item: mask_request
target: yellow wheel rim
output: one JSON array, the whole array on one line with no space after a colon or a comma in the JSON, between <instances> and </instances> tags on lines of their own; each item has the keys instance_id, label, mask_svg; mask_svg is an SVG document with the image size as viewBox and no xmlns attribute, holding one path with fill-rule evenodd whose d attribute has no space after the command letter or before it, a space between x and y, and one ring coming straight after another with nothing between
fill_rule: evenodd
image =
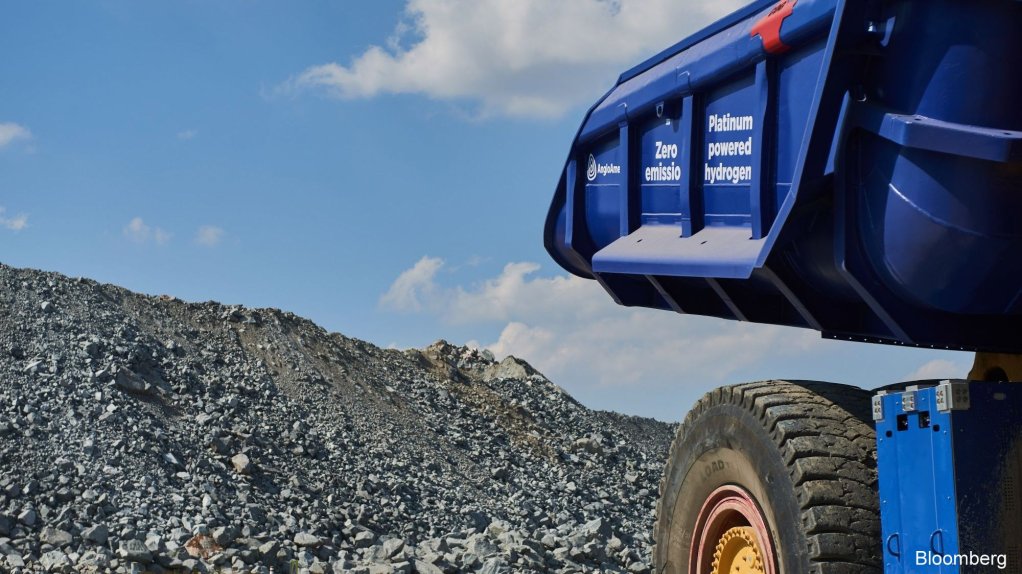
<instances>
[{"instance_id":1,"label":"yellow wheel rim","mask_svg":"<svg viewBox=\"0 0 1022 574\"><path fill-rule=\"evenodd\" d=\"M726 531L720 538L715 551L711 574L765 574L762 557L762 552L752 527L735 527Z\"/></svg>"}]
</instances>

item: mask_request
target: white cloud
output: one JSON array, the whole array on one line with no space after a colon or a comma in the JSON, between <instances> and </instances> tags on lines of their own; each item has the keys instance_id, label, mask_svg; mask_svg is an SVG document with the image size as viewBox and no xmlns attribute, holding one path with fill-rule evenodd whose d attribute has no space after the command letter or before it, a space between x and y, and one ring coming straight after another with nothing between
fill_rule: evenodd
<instances>
[{"instance_id":1,"label":"white cloud","mask_svg":"<svg viewBox=\"0 0 1022 574\"><path fill-rule=\"evenodd\" d=\"M15 141L20 140L26 140L31 139L32 135L28 129L16 123L0 123L0 148L3 148Z\"/></svg>"},{"instance_id":2,"label":"white cloud","mask_svg":"<svg viewBox=\"0 0 1022 574\"><path fill-rule=\"evenodd\" d=\"M187 129L177 133L177 137L178 139L187 141L192 139L198 135L198 131L194 129Z\"/></svg>"},{"instance_id":3,"label":"white cloud","mask_svg":"<svg viewBox=\"0 0 1022 574\"><path fill-rule=\"evenodd\" d=\"M904 380L908 381L932 379L944 379L965 378L969 369L969 366L944 359L936 359L927 362L911 373L906 376Z\"/></svg>"},{"instance_id":4,"label":"white cloud","mask_svg":"<svg viewBox=\"0 0 1022 574\"><path fill-rule=\"evenodd\" d=\"M703 393L721 385L778 378L840 382L870 388L912 379L960 377L968 371L971 354L825 340L814 330L736 322L649 309L618 307L597 282L566 275L543 276L535 263L511 263L493 275L470 284L459 281L458 265L446 265L442 259L426 257L398 276L380 302L385 309L428 315L440 323L429 334L488 349L499 357L511 354L526 360L582 402L592 407L675 420ZM466 269L463 274L476 275L479 269Z\"/></svg>"},{"instance_id":5,"label":"white cloud","mask_svg":"<svg viewBox=\"0 0 1022 574\"><path fill-rule=\"evenodd\" d=\"M442 286L435 280L445 262L436 258L424 258L400 275L380 301L386 307L394 310L431 312L451 324L495 323L504 325L496 341L472 343L489 349L499 356L513 355L524 358L554 380L571 386L579 381L605 386L628 385L653 380L671 380L683 373L702 383L721 383L731 375L767 357L796 356L824 343L814 331L731 322L695 317L683 317L667 312L617 306L596 282L571 276L536 277L539 266L533 263L510 263L499 275L467 288Z\"/></svg>"},{"instance_id":6,"label":"white cloud","mask_svg":"<svg viewBox=\"0 0 1022 574\"><path fill-rule=\"evenodd\" d=\"M145 223L141 217L134 217L123 229L124 236L137 243L143 244L152 241L159 245L165 245L171 238L171 234L158 227L153 227Z\"/></svg>"},{"instance_id":7,"label":"white cloud","mask_svg":"<svg viewBox=\"0 0 1022 574\"><path fill-rule=\"evenodd\" d=\"M380 299L381 306L394 310L403 311L422 311L425 303L435 308L439 301L438 296L440 291L434 280L437 273L444 264L442 260L438 258L423 257L411 268L401 273L388 290Z\"/></svg>"},{"instance_id":8,"label":"white cloud","mask_svg":"<svg viewBox=\"0 0 1022 574\"><path fill-rule=\"evenodd\" d=\"M197 231L195 237L195 242L200 245L211 247L218 245L222 240L226 232L220 227L209 225L203 225Z\"/></svg>"},{"instance_id":9,"label":"white cloud","mask_svg":"<svg viewBox=\"0 0 1022 574\"><path fill-rule=\"evenodd\" d=\"M480 113L519 116L557 116L573 105L589 103L612 84L618 73L744 4L747 0L720 0L712 2L665 0L433 0L408 0L403 19L384 46L373 45L346 64L330 63L309 67L282 88L320 88L339 98L367 98L382 94L415 93L442 100L468 101L478 105Z\"/></svg>"},{"instance_id":10,"label":"white cloud","mask_svg":"<svg viewBox=\"0 0 1022 574\"><path fill-rule=\"evenodd\" d=\"M28 215L23 213L12 216L7 216L5 208L0 205L0 226L12 231L18 232L28 227Z\"/></svg>"}]
</instances>

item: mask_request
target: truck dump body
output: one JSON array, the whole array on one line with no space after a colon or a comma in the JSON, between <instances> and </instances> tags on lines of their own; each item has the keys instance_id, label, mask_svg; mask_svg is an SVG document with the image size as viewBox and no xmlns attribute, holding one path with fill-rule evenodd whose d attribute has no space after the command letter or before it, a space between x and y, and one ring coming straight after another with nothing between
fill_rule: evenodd
<instances>
[{"instance_id":1,"label":"truck dump body","mask_svg":"<svg viewBox=\"0 0 1022 574\"><path fill-rule=\"evenodd\" d=\"M1022 248L1022 79L1022 3L1006 0L908 0L881 2L858 0L787 0L755 3L623 74L616 85L588 112L572 146L547 219L544 244L557 262L574 274L597 279L620 304L749 321L814 328L829 337L908 345L1009 352L1022 351L1022 265L1017 260Z\"/></svg>"}]
</instances>

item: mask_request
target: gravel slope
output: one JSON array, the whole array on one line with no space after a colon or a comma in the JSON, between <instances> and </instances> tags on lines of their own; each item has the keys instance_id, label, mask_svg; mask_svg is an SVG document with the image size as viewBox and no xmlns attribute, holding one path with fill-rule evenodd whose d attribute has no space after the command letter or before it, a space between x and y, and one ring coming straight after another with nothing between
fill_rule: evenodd
<instances>
[{"instance_id":1,"label":"gravel slope","mask_svg":"<svg viewBox=\"0 0 1022 574\"><path fill-rule=\"evenodd\" d=\"M513 358L496 363L489 354L439 342L423 350L387 350L325 330L302 318L274 309L251 309L146 296L87 280L0 265L0 571L111 572L233 571L386 572L647 572L656 487L675 426L585 408L523 361Z\"/></svg>"}]
</instances>

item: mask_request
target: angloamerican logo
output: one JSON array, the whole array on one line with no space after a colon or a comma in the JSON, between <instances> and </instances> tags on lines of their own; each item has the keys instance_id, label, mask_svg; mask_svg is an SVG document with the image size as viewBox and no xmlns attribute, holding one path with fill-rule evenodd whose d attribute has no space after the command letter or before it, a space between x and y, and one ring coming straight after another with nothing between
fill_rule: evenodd
<instances>
[{"instance_id":1,"label":"angloamerican logo","mask_svg":"<svg viewBox=\"0 0 1022 574\"><path fill-rule=\"evenodd\" d=\"M620 165L612 163L605 163L607 164L598 163L593 154L590 154L588 158L586 175L588 180L591 181L595 180L598 175L617 174L621 174L621 169Z\"/></svg>"}]
</instances>

